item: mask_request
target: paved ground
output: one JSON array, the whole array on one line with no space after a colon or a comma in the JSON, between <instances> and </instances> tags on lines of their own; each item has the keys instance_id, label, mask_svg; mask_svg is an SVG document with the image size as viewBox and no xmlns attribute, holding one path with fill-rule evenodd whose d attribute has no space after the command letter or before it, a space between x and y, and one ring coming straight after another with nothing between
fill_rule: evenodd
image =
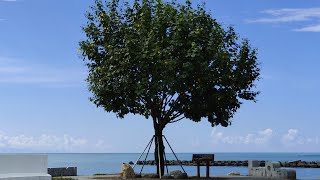
<instances>
[{"instance_id":1,"label":"paved ground","mask_svg":"<svg viewBox=\"0 0 320 180\"><path fill-rule=\"evenodd\" d=\"M281 179L269 178L258 177L240 176L214 176L209 179L216 180L246 180L244 179L253 180L266 180L270 179L275 180L279 180ZM104 180L117 179L121 179L119 175L101 175L97 176L77 176L69 177L79 180L91 180L100 179ZM146 180L157 180L154 178L155 179L140 178L136 179L139 180L139 179ZM198 180L196 179L200 179L202 180L206 178L197 178L193 177L189 179L191 179Z\"/></svg>"},{"instance_id":2,"label":"paved ground","mask_svg":"<svg viewBox=\"0 0 320 180\"><path fill-rule=\"evenodd\" d=\"M96 176L72 176L68 177L70 176L66 177L67 178L71 178L79 180L87 180L92 179L90 180L97 179L110 179L108 180L113 179L121 179L119 175L98 175Z\"/></svg>"}]
</instances>

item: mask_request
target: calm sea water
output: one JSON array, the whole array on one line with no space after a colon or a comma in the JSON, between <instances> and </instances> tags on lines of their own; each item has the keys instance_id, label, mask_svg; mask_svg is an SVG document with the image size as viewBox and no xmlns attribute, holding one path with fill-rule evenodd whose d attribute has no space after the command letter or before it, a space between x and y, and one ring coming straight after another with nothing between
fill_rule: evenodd
<instances>
[{"instance_id":1,"label":"calm sea water","mask_svg":"<svg viewBox=\"0 0 320 180\"><path fill-rule=\"evenodd\" d=\"M82 154L76 153L78 154L48 154L49 167L71 167L76 166L78 169L78 175L91 175L99 173L119 173L121 170L121 166L123 162L127 163L132 160L134 163L141 154L135 153L120 153ZM215 153L215 160L259 160L282 161L304 160L305 161L320 161L320 153ZM297 178L302 179L320 179L320 168L295 168L297 172ZM225 175L232 171L238 171L243 175L247 175L248 171L247 167L219 167L215 166L210 169L211 175ZM179 160L191 160L192 156L192 153L177 153ZM192 166L184 166L184 168L189 175L196 175L196 167ZM142 173L152 173L156 172L155 166L145 166ZM178 169L181 170L180 166L169 166L169 171ZM167 160L175 160L173 154L167 154ZM140 173L141 166L136 166L135 171ZM202 166L201 173L205 175L205 167ZM153 154L150 154L148 159L153 159Z\"/></svg>"}]
</instances>

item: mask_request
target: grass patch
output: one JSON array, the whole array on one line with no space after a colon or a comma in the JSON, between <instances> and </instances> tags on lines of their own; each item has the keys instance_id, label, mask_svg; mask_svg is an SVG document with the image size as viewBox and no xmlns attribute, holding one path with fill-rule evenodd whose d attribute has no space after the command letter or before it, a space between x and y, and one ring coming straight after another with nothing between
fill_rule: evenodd
<instances>
[{"instance_id":1,"label":"grass patch","mask_svg":"<svg viewBox=\"0 0 320 180\"><path fill-rule=\"evenodd\" d=\"M53 177L52 180L77 180L73 178L67 178L57 177Z\"/></svg>"}]
</instances>

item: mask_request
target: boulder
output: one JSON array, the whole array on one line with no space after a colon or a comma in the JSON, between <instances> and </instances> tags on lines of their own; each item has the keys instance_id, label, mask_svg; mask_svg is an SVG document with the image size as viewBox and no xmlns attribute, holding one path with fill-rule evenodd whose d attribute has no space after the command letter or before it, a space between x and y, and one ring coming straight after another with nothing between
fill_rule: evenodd
<instances>
[{"instance_id":1,"label":"boulder","mask_svg":"<svg viewBox=\"0 0 320 180\"><path fill-rule=\"evenodd\" d=\"M295 165L298 167L304 167L305 165L305 163L301 162L299 162Z\"/></svg>"},{"instance_id":2,"label":"boulder","mask_svg":"<svg viewBox=\"0 0 320 180\"><path fill-rule=\"evenodd\" d=\"M122 166L121 175L122 179L132 179L136 177L133 169L129 164L122 164Z\"/></svg>"},{"instance_id":3,"label":"boulder","mask_svg":"<svg viewBox=\"0 0 320 180\"><path fill-rule=\"evenodd\" d=\"M309 165L313 168L318 168L318 165L315 163Z\"/></svg>"},{"instance_id":4,"label":"boulder","mask_svg":"<svg viewBox=\"0 0 320 180\"><path fill-rule=\"evenodd\" d=\"M156 174L142 174L142 178L147 178L145 179L152 178L158 178L160 177Z\"/></svg>"},{"instance_id":5,"label":"boulder","mask_svg":"<svg viewBox=\"0 0 320 180\"><path fill-rule=\"evenodd\" d=\"M188 177L187 173L184 173L179 170L175 170L175 171L170 172L170 175L175 179L187 179Z\"/></svg>"},{"instance_id":6,"label":"boulder","mask_svg":"<svg viewBox=\"0 0 320 180\"><path fill-rule=\"evenodd\" d=\"M226 175L230 176L240 176L240 172L231 172Z\"/></svg>"},{"instance_id":7,"label":"boulder","mask_svg":"<svg viewBox=\"0 0 320 180\"><path fill-rule=\"evenodd\" d=\"M163 179L174 179L174 177L169 174L165 174L167 175L164 175L160 178Z\"/></svg>"}]
</instances>

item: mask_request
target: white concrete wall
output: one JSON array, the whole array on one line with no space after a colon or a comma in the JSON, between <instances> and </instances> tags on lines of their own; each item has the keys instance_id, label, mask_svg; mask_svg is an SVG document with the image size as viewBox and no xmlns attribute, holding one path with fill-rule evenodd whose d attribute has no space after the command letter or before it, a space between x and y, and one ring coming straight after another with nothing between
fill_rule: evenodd
<instances>
[{"instance_id":1,"label":"white concrete wall","mask_svg":"<svg viewBox=\"0 0 320 180\"><path fill-rule=\"evenodd\" d=\"M42 155L22 154L3 154L1 155L0 156L0 174L13 173L42 173L47 174L48 162L48 156L46 155Z\"/></svg>"},{"instance_id":2,"label":"white concrete wall","mask_svg":"<svg viewBox=\"0 0 320 180\"><path fill-rule=\"evenodd\" d=\"M51 180L51 176L47 173L48 165L48 156L46 155L42 155L22 154L0 154L0 179L3 180Z\"/></svg>"}]
</instances>

